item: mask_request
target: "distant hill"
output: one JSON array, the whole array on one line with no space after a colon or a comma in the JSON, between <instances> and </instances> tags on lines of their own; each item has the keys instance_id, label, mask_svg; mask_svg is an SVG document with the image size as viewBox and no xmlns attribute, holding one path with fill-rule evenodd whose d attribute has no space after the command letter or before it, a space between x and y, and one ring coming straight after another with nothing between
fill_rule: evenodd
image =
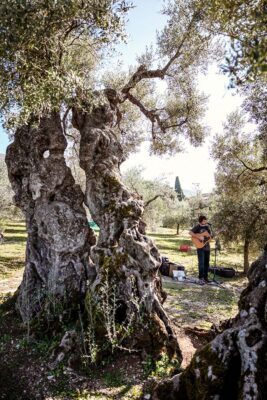
<instances>
[{"instance_id":1,"label":"distant hill","mask_svg":"<svg viewBox=\"0 0 267 400\"><path fill-rule=\"evenodd\" d=\"M183 190L183 191L186 198L191 198L195 196L196 196L196 191L192 190L188 190L187 189ZM208 200L209 196L210 198L211 192L208 193L201 193L201 195L204 200Z\"/></svg>"}]
</instances>

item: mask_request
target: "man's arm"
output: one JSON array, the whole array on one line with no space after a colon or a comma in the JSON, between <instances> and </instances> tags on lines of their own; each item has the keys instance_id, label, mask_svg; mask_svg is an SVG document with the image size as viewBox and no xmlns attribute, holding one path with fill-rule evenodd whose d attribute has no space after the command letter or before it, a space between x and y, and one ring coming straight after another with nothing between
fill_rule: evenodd
<instances>
[{"instance_id":1,"label":"man's arm","mask_svg":"<svg viewBox=\"0 0 267 400\"><path fill-rule=\"evenodd\" d=\"M204 236L199 236L199 233L195 233L193 229L195 229L194 228L191 230L190 229L189 234L192 238L193 237L197 238L202 241L204 240Z\"/></svg>"},{"instance_id":2,"label":"man's arm","mask_svg":"<svg viewBox=\"0 0 267 400\"><path fill-rule=\"evenodd\" d=\"M198 237L198 234L194 233L191 229L189 232L189 235L192 237Z\"/></svg>"}]
</instances>

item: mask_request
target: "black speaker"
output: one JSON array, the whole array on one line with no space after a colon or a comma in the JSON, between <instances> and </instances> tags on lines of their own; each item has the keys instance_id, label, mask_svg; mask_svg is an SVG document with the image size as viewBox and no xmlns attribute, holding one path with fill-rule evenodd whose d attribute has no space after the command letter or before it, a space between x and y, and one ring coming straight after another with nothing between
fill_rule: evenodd
<instances>
[{"instance_id":1,"label":"black speaker","mask_svg":"<svg viewBox=\"0 0 267 400\"><path fill-rule=\"evenodd\" d=\"M216 275L223 277L231 278L235 276L235 272L236 273L234 269L230 267L210 267L208 271Z\"/></svg>"},{"instance_id":2,"label":"black speaker","mask_svg":"<svg viewBox=\"0 0 267 400\"><path fill-rule=\"evenodd\" d=\"M164 276L169 276L170 268L170 263L168 258L166 257L162 257L162 261L161 265L159 269L161 274Z\"/></svg>"}]
</instances>

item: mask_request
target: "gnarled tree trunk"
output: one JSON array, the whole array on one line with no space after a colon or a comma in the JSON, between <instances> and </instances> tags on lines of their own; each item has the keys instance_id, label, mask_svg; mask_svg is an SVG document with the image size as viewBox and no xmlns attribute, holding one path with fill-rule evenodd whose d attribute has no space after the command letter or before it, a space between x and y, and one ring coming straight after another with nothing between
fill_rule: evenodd
<instances>
[{"instance_id":1,"label":"gnarled tree trunk","mask_svg":"<svg viewBox=\"0 0 267 400\"><path fill-rule=\"evenodd\" d=\"M77 109L73 110L73 124L81 133L80 152L80 165L85 170L86 178L86 203L94 220L100 228L100 233L98 241L92 252L92 257L97 269L97 277L92 289L97 290L98 285L103 281L107 272L115 278L118 291L118 300L124 310L124 316L120 315L122 319L127 317L131 307L134 294L138 297L139 304L143 304L143 310L145 317L143 330L140 324L134 335L137 348L141 348L148 353L158 355L163 353L180 357L180 351L170 322L162 306L164 294L161 288L161 282L158 272L161 260L158 250L150 239L141 233L139 226L143 210L143 202L135 195L129 192L122 182L119 168L123 158L123 150L117 137L112 128L115 118L115 112L112 106L112 102L116 94L111 91L105 91L108 98L100 107L95 108L90 112L84 112Z\"/></svg>"},{"instance_id":2,"label":"gnarled tree trunk","mask_svg":"<svg viewBox=\"0 0 267 400\"><path fill-rule=\"evenodd\" d=\"M58 306L61 311L71 303L73 309L77 304L80 296L85 292L86 282L94 272L89 262L90 245L95 243L94 235L87 225L86 214L83 207L83 194L79 186L75 184L70 170L65 164L64 154L67 144L63 133L59 114L55 113L48 117L42 119L38 128L28 125L23 126L16 131L14 141L7 149L6 158L10 182L15 193L14 199L16 205L22 209L25 214L28 234L26 254L26 265L22 282L19 288L17 306L24 321L29 321L37 314L48 313L52 305L54 314Z\"/></svg>"},{"instance_id":3,"label":"gnarled tree trunk","mask_svg":"<svg viewBox=\"0 0 267 400\"><path fill-rule=\"evenodd\" d=\"M153 396L153 400L177 399L186 400L211 399L242 399L246 400L267 399L267 393L267 304L267 244L264 253L252 264L248 273L249 285L242 293L239 303L239 313L233 321L229 321L227 329L217 336L212 342L196 353L187 369L182 373L159 384Z\"/></svg>"}]
</instances>

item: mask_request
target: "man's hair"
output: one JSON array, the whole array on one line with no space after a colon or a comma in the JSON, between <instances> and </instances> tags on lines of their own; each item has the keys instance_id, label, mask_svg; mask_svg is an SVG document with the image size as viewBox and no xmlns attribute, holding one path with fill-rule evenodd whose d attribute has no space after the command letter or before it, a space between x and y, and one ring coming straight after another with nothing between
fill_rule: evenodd
<instances>
[{"instance_id":1,"label":"man's hair","mask_svg":"<svg viewBox=\"0 0 267 400\"><path fill-rule=\"evenodd\" d=\"M202 223L203 220L207 220L207 217L203 215L201 215L201 217L200 215L198 219L199 223Z\"/></svg>"}]
</instances>

